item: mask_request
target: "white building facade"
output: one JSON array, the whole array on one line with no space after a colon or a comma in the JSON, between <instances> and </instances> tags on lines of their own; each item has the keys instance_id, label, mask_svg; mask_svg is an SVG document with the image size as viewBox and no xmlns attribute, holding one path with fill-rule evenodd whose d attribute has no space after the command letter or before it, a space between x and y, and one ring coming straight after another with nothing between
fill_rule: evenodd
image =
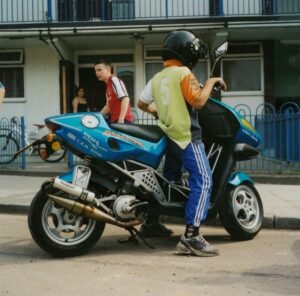
<instances>
[{"instance_id":1,"label":"white building facade","mask_svg":"<svg viewBox=\"0 0 300 296\"><path fill-rule=\"evenodd\" d=\"M132 107L134 107L140 93L146 83L162 66L160 55L160 49L166 35L173 30L184 29L191 30L205 41L211 49L225 41L229 41L229 50L214 74L223 76L228 85L228 92L216 95L222 100L233 106L244 104L255 114L259 105L267 102L279 106L287 100L299 102L300 96L300 21L300 0L283 1L279 0L190 0L186 1L174 0L28 0L0 0L0 79L6 87L6 97L0 109L0 117L24 116L28 129L34 123L42 123L45 117L62 113L71 112L71 103L76 85L84 86L91 109L100 110L105 103L105 86L96 80L93 67L95 61L103 58L111 62L115 72L125 81L130 94ZM198 63L194 73L202 83L209 76L210 60L203 60Z\"/></svg>"}]
</instances>

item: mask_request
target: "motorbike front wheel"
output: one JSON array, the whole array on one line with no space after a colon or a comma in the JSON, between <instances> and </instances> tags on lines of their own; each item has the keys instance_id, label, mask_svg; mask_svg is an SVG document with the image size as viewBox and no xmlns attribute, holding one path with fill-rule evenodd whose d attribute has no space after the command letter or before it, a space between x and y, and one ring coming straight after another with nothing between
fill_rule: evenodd
<instances>
[{"instance_id":1,"label":"motorbike front wheel","mask_svg":"<svg viewBox=\"0 0 300 296\"><path fill-rule=\"evenodd\" d=\"M98 221L80 216L72 213L65 209L57 205L51 200L48 197L45 190L41 189L34 198L31 204L28 216L28 225L33 239L43 250L57 257L64 257L77 256L82 254L92 247L100 238L104 230L105 226L105 222ZM48 184L47 192L49 192L49 186L51 194L59 196L63 196L64 193L53 188L52 185Z\"/></svg>"},{"instance_id":2,"label":"motorbike front wheel","mask_svg":"<svg viewBox=\"0 0 300 296\"><path fill-rule=\"evenodd\" d=\"M229 186L226 192L224 200L221 205L219 213L220 219L224 227L233 239L240 240L249 240L253 238L257 235L261 228L263 220L263 207L261 199L259 194L255 188L254 185L248 182L245 182L240 185L236 187L232 186Z\"/></svg>"}]
</instances>

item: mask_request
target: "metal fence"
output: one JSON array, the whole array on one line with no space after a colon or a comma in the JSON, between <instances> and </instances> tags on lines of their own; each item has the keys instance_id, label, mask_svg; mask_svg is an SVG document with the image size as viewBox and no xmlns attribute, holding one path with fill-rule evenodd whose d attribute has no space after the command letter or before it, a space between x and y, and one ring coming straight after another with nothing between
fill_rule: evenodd
<instances>
[{"instance_id":1,"label":"metal fence","mask_svg":"<svg viewBox=\"0 0 300 296\"><path fill-rule=\"evenodd\" d=\"M261 104L253 115L248 105L238 105L234 108L245 117L248 121L252 123L260 134L262 139L259 148L260 153L258 157L248 161L238 162L237 169L251 173L274 174L300 174L300 106L294 103L286 103L277 111L274 106L267 104ZM4 160L16 150L15 146L11 146L8 150L2 150L7 140L6 137L12 129L10 120L3 117L0 121L0 168L11 168L16 167L25 168L27 159L24 154L11 163L4 163ZM154 117L146 113L140 113L133 108L134 124L158 124ZM22 143L25 131L24 118L21 118L18 122L18 132L14 132L14 136L21 147L23 147ZM67 162L71 163L78 160L75 160L70 155Z\"/></svg>"},{"instance_id":2,"label":"metal fence","mask_svg":"<svg viewBox=\"0 0 300 296\"><path fill-rule=\"evenodd\" d=\"M88 22L111 20L132 20L155 19L189 18L194 17L224 16L283 15L299 15L300 11L300 0L199 0L100 0L0 0L0 23L30 23L73 22L90 21Z\"/></svg>"},{"instance_id":3,"label":"metal fence","mask_svg":"<svg viewBox=\"0 0 300 296\"><path fill-rule=\"evenodd\" d=\"M20 168L25 169L26 163L25 153L22 153L20 157L19 157L14 160L13 159L14 154L21 148L25 146L25 124L24 117L16 118L18 117L14 117L10 119L6 118L0 118L0 169L11 168Z\"/></svg>"},{"instance_id":4,"label":"metal fence","mask_svg":"<svg viewBox=\"0 0 300 296\"><path fill-rule=\"evenodd\" d=\"M234 108L241 113L245 118L253 124L262 137L262 140L259 146L260 154L256 159L238 163L238 169L246 170L250 172L274 174L300 174L300 106L294 103L286 103L277 111L274 106L270 104L263 104L257 107L255 114L251 114L250 108L245 105L238 105Z\"/></svg>"}]
</instances>

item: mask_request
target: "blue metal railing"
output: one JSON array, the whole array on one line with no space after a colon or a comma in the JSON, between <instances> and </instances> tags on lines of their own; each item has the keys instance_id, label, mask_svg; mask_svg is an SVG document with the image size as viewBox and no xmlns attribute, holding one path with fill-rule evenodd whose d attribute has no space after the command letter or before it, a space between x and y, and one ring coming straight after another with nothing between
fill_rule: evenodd
<instances>
[{"instance_id":1,"label":"blue metal railing","mask_svg":"<svg viewBox=\"0 0 300 296\"><path fill-rule=\"evenodd\" d=\"M21 148L25 146L25 124L24 117L16 118L18 117L13 117L14 121L11 120L13 119L3 118L0 119L0 169L11 168L18 168L25 169L26 165L25 152L22 153L21 156L14 160L13 159L14 154Z\"/></svg>"},{"instance_id":2,"label":"blue metal railing","mask_svg":"<svg viewBox=\"0 0 300 296\"><path fill-rule=\"evenodd\" d=\"M234 16L253 16L276 15L300 15L300 0L194 0L95 0L0 0L0 23L38 23L96 21L109 20L132 20L155 19L190 18L213 17Z\"/></svg>"},{"instance_id":3,"label":"blue metal railing","mask_svg":"<svg viewBox=\"0 0 300 296\"><path fill-rule=\"evenodd\" d=\"M237 169L253 173L282 174L300 174L300 106L293 103L288 103L283 105L280 110L275 110L275 107L269 104L263 104L258 107L255 113L251 113L251 110L245 105L238 105L236 108L245 118L253 124L261 136L262 140L258 148L260 152L259 156L252 160L239 162L237 165ZM4 151L1 150L6 140L2 135L6 135L12 128L10 121L6 118L0 119L0 168L14 168L18 167L24 169L26 168L27 157L24 153L13 162L9 163L4 163L8 156L12 156L16 148L11 145ZM134 119L134 124L158 124L154 117L146 113L139 113L133 109ZM18 131L14 136L22 148L25 144L25 132L24 117L18 121ZM79 160L70 154L67 161L69 165Z\"/></svg>"},{"instance_id":4,"label":"blue metal railing","mask_svg":"<svg viewBox=\"0 0 300 296\"><path fill-rule=\"evenodd\" d=\"M300 106L293 103L285 103L277 112L271 104L263 104L258 107L255 114L251 114L251 112L247 112L247 108L241 105L236 108L248 121L252 122L257 130L260 134L262 139L259 147L260 153L258 157L252 160L238 163L238 169L252 171L250 172L279 173L300 173Z\"/></svg>"}]
</instances>

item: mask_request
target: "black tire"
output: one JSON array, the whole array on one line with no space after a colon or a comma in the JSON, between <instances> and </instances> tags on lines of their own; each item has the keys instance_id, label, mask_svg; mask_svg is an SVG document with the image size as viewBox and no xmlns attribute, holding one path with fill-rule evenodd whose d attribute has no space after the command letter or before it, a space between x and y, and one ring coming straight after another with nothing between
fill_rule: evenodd
<instances>
[{"instance_id":1,"label":"black tire","mask_svg":"<svg viewBox=\"0 0 300 296\"><path fill-rule=\"evenodd\" d=\"M43 140L38 146L38 153L41 159L45 161L45 162L54 163L58 162L64 158L67 152L62 146L57 150L53 150L51 144L52 146L53 142L48 142L47 140ZM60 143L59 141L55 140L54 142Z\"/></svg>"},{"instance_id":2,"label":"black tire","mask_svg":"<svg viewBox=\"0 0 300 296\"><path fill-rule=\"evenodd\" d=\"M56 257L68 257L81 255L89 249L100 239L105 227L105 223L73 214L66 210L55 205L53 201L49 200L44 190L40 190L36 195L32 201L28 215L28 225L33 239L42 249ZM59 196L63 196L64 193L53 188L52 185L47 185L47 192Z\"/></svg>"},{"instance_id":3,"label":"black tire","mask_svg":"<svg viewBox=\"0 0 300 296\"><path fill-rule=\"evenodd\" d=\"M20 148L18 141L13 137L9 134L7 135L0 135L0 164L8 164L12 162L13 160L14 155Z\"/></svg>"},{"instance_id":4,"label":"black tire","mask_svg":"<svg viewBox=\"0 0 300 296\"><path fill-rule=\"evenodd\" d=\"M254 238L259 232L262 226L263 218L263 207L260 195L255 188L254 185L248 182L245 182L240 185L236 187L230 186L227 189L225 198L221 205L219 213L220 219L224 227L234 240L249 240Z\"/></svg>"}]
</instances>

